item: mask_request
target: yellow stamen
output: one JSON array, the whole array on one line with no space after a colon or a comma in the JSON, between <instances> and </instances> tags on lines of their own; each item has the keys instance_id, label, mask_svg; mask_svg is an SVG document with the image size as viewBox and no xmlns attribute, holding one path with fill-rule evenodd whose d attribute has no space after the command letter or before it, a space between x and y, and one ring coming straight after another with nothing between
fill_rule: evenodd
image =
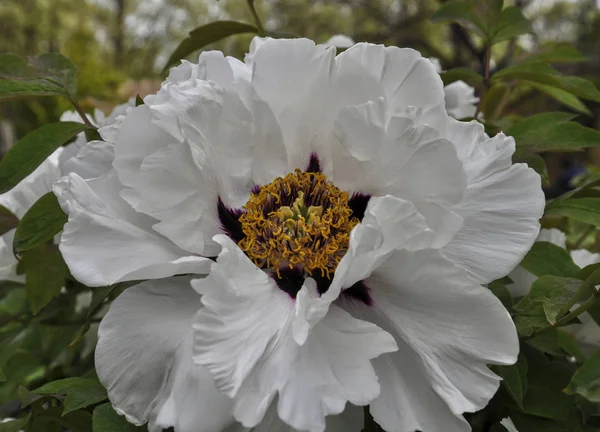
<instances>
[{"instance_id":1,"label":"yellow stamen","mask_svg":"<svg viewBox=\"0 0 600 432\"><path fill-rule=\"evenodd\" d=\"M335 186L321 173L296 171L263 186L257 194L252 194L244 207L247 211L239 218L245 237L239 243L240 247L254 263L274 269L279 275L280 268L300 266L310 275L317 269L319 275L330 278L348 247L350 231L359 223L358 219L351 217L352 211L348 205L348 194ZM279 205L287 202L291 205Z\"/></svg>"}]
</instances>

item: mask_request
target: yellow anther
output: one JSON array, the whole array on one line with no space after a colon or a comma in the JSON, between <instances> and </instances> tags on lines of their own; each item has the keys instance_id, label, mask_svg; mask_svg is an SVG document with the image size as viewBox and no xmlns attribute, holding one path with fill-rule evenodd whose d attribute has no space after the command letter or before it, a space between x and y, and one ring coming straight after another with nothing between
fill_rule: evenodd
<instances>
[{"instance_id":1,"label":"yellow anther","mask_svg":"<svg viewBox=\"0 0 600 432\"><path fill-rule=\"evenodd\" d=\"M309 274L318 269L320 274L325 277L331 277L348 246L350 230L360 221L352 216L352 212L348 204L348 195L327 180L326 176L320 173L308 173L297 170L282 178L278 178L268 185L262 187L258 193L251 195L245 207L246 211L239 219L245 236L238 244L257 265L273 268L279 276L281 267L292 267L299 265Z\"/></svg>"}]
</instances>

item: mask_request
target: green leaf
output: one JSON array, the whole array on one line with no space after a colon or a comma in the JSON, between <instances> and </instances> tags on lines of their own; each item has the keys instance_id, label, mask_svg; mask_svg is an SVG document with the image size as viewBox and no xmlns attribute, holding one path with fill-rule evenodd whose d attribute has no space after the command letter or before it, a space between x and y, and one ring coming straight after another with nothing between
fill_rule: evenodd
<instances>
[{"instance_id":1,"label":"green leaf","mask_svg":"<svg viewBox=\"0 0 600 432\"><path fill-rule=\"evenodd\" d=\"M470 5L462 1L452 0L444 3L433 15L431 19L434 22L455 22L461 25L483 37L486 37L486 24Z\"/></svg>"},{"instance_id":2,"label":"green leaf","mask_svg":"<svg viewBox=\"0 0 600 432\"><path fill-rule=\"evenodd\" d=\"M192 30L187 38L183 40L171 55L166 64L164 70L173 65L181 59L186 57L190 54L208 45L219 41L227 37L238 34L254 33L258 33L258 29L253 25L232 21L215 21Z\"/></svg>"},{"instance_id":3,"label":"green leaf","mask_svg":"<svg viewBox=\"0 0 600 432\"><path fill-rule=\"evenodd\" d=\"M271 37L275 39L279 39L283 38L288 39L302 38L302 36L296 33L287 31L282 31L277 30L273 31L266 31L266 35L267 37Z\"/></svg>"},{"instance_id":4,"label":"green leaf","mask_svg":"<svg viewBox=\"0 0 600 432\"><path fill-rule=\"evenodd\" d=\"M549 275L556 276L570 277L575 278L578 274L580 270L566 250L558 246L548 242L536 242L521 262L521 266L538 277Z\"/></svg>"},{"instance_id":5,"label":"green leaf","mask_svg":"<svg viewBox=\"0 0 600 432\"><path fill-rule=\"evenodd\" d=\"M473 69L465 67L458 67L439 73L445 86L453 82L461 80L474 87L477 87L483 83L483 76L475 72Z\"/></svg>"},{"instance_id":6,"label":"green leaf","mask_svg":"<svg viewBox=\"0 0 600 432\"><path fill-rule=\"evenodd\" d=\"M52 154L56 149L65 144L78 134L89 128L82 123L72 122L59 122L45 125L33 131L17 142L6 154L0 163L0 193L7 192L18 184L23 179L30 174Z\"/></svg>"},{"instance_id":7,"label":"green leaf","mask_svg":"<svg viewBox=\"0 0 600 432\"><path fill-rule=\"evenodd\" d=\"M17 253L21 253L25 251L36 247L50 240L63 229L64 224L68 221L68 217L62 210L54 193L48 192L36 201L30 209L25 213L16 230L13 242L13 250Z\"/></svg>"},{"instance_id":8,"label":"green leaf","mask_svg":"<svg viewBox=\"0 0 600 432\"><path fill-rule=\"evenodd\" d=\"M527 415L519 412L511 412L510 417L514 423L518 431L523 432L575 432L575 431L568 429L563 422L559 422L531 415ZM506 428L502 427L498 430L501 432L507 432Z\"/></svg>"},{"instance_id":9,"label":"green leaf","mask_svg":"<svg viewBox=\"0 0 600 432\"><path fill-rule=\"evenodd\" d=\"M532 32L532 28L530 23L523 15L518 7L510 6L503 10L503 0L470 0L466 2L456 1L451 1L444 3L432 17L432 21L448 21L458 23L482 37L486 40L486 45L492 45L528 32Z\"/></svg>"},{"instance_id":10,"label":"green leaf","mask_svg":"<svg viewBox=\"0 0 600 432\"><path fill-rule=\"evenodd\" d=\"M508 129L507 134L515 137L518 155L549 151L575 151L600 145L600 131L585 127L578 123L569 121L574 114L553 112L534 115L523 120Z\"/></svg>"},{"instance_id":11,"label":"green leaf","mask_svg":"<svg viewBox=\"0 0 600 432\"><path fill-rule=\"evenodd\" d=\"M2 369L0 369L0 382L2 382L6 381L6 378L3 372L2 373Z\"/></svg>"},{"instance_id":12,"label":"green leaf","mask_svg":"<svg viewBox=\"0 0 600 432\"><path fill-rule=\"evenodd\" d=\"M36 314L56 296L64 285L64 281L68 274L68 270L58 250L54 245L48 244L43 244L35 248L23 252L22 261L25 267L25 288L32 313Z\"/></svg>"},{"instance_id":13,"label":"green leaf","mask_svg":"<svg viewBox=\"0 0 600 432\"><path fill-rule=\"evenodd\" d=\"M28 424L30 417L29 413L27 416L4 423L0 423L0 432L19 432Z\"/></svg>"},{"instance_id":14,"label":"green leaf","mask_svg":"<svg viewBox=\"0 0 600 432\"><path fill-rule=\"evenodd\" d=\"M509 6L501 12L496 26L490 40L490 44L495 44L505 40L513 38L522 34L534 32L533 31L531 24L523 15L519 7L513 6Z\"/></svg>"},{"instance_id":15,"label":"green leaf","mask_svg":"<svg viewBox=\"0 0 600 432\"><path fill-rule=\"evenodd\" d=\"M552 329L526 339L525 343L544 353L551 354L551 355L564 357L565 353L561 347L558 340L558 335L556 329Z\"/></svg>"},{"instance_id":16,"label":"green leaf","mask_svg":"<svg viewBox=\"0 0 600 432\"><path fill-rule=\"evenodd\" d=\"M519 311L514 317L515 326L519 335L527 337L532 335L535 330L548 326L548 322L546 316L542 303L530 302L526 295L520 302L515 305L515 310Z\"/></svg>"},{"instance_id":17,"label":"green leaf","mask_svg":"<svg viewBox=\"0 0 600 432\"><path fill-rule=\"evenodd\" d=\"M575 358L577 361L582 363L586 361L586 356L581 349L578 342L573 335L561 329L556 329L557 333L557 340L561 348L566 352Z\"/></svg>"},{"instance_id":18,"label":"green leaf","mask_svg":"<svg viewBox=\"0 0 600 432\"><path fill-rule=\"evenodd\" d=\"M510 92L510 90L508 86L501 82L497 82L483 95L483 99L481 105L481 110L484 114L484 118L488 121L494 119L500 114L499 112L506 103Z\"/></svg>"},{"instance_id":19,"label":"green leaf","mask_svg":"<svg viewBox=\"0 0 600 432\"><path fill-rule=\"evenodd\" d=\"M93 432L134 432L143 430L143 427L137 427L127 421L124 417L117 414L109 403L106 403L95 408L93 414Z\"/></svg>"},{"instance_id":20,"label":"green leaf","mask_svg":"<svg viewBox=\"0 0 600 432\"><path fill-rule=\"evenodd\" d=\"M584 282L579 279L564 277L545 275L536 280L532 285L531 290L527 297L530 301L543 303L544 311L547 319L551 324L555 324L560 311L568 302L581 285Z\"/></svg>"},{"instance_id":21,"label":"green leaf","mask_svg":"<svg viewBox=\"0 0 600 432\"><path fill-rule=\"evenodd\" d=\"M488 287L492 292L503 304L508 311L512 310L513 306L513 299L509 291L506 287L503 280L495 280L488 284Z\"/></svg>"},{"instance_id":22,"label":"green leaf","mask_svg":"<svg viewBox=\"0 0 600 432\"><path fill-rule=\"evenodd\" d=\"M28 96L44 96L57 95L74 98L76 93L77 81L76 77L77 73L75 65L67 58L58 53L46 53L38 57L24 58L11 54L0 54L0 100L11 99Z\"/></svg>"},{"instance_id":23,"label":"green leaf","mask_svg":"<svg viewBox=\"0 0 600 432\"><path fill-rule=\"evenodd\" d=\"M525 163L531 168L539 174L542 180L542 184L546 186L550 185L549 177L547 169L546 164L543 158L538 155L528 155L524 156L518 156L513 158L513 163Z\"/></svg>"},{"instance_id":24,"label":"green leaf","mask_svg":"<svg viewBox=\"0 0 600 432\"><path fill-rule=\"evenodd\" d=\"M598 350L579 368L573 376L565 391L569 394L578 394L593 402L600 402L600 350Z\"/></svg>"},{"instance_id":25,"label":"green leaf","mask_svg":"<svg viewBox=\"0 0 600 432\"><path fill-rule=\"evenodd\" d=\"M590 175L586 180L579 184L577 188L571 191L567 192L560 196L560 201L568 199L566 198L579 197L583 193L585 193L587 189L595 188L600 186L600 177L599 173L594 175Z\"/></svg>"},{"instance_id":26,"label":"green leaf","mask_svg":"<svg viewBox=\"0 0 600 432\"><path fill-rule=\"evenodd\" d=\"M80 410L64 414L63 415L61 407L55 407L38 412L36 417L45 417L64 426L71 432L92 432L92 415L84 410Z\"/></svg>"},{"instance_id":27,"label":"green leaf","mask_svg":"<svg viewBox=\"0 0 600 432\"><path fill-rule=\"evenodd\" d=\"M502 79L514 79L543 84L559 88L582 98L596 101L600 101L600 93L593 83L585 79L578 77L561 75L558 71L546 63L540 62L524 62L503 69L495 73L492 77L492 81L496 81Z\"/></svg>"},{"instance_id":28,"label":"green leaf","mask_svg":"<svg viewBox=\"0 0 600 432\"><path fill-rule=\"evenodd\" d=\"M547 125L555 122L559 123L563 123L573 119L578 116L576 114L565 112L545 112L530 116L519 121L509 128L510 134L515 133L522 136L528 130L532 128L537 129L541 129Z\"/></svg>"},{"instance_id":29,"label":"green leaf","mask_svg":"<svg viewBox=\"0 0 600 432\"><path fill-rule=\"evenodd\" d=\"M130 281L102 287L94 288L91 302L87 312L85 323L79 330L72 341L69 346L75 345L87 332L89 330L91 321L94 316L108 297L114 294L115 297L127 288L140 282L138 281Z\"/></svg>"},{"instance_id":30,"label":"green leaf","mask_svg":"<svg viewBox=\"0 0 600 432\"><path fill-rule=\"evenodd\" d=\"M140 96L139 93L136 97L135 101L135 105L136 107L142 105L144 105L144 101L143 100Z\"/></svg>"},{"instance_id":31,"label":"green leaf","mask_svg":"<svg viewBox=\"0 0 600 432\"><path fill-rule=\"evenodd\" d=\"M577 366L562 359L558 360L554 360L541 352L526 345L522 345L521 350L527 359L528 367L528 384L532 384L540 386L545 386L552 390L561 392L567 386L576 370ZM547 378L552 376L552 380Z\"/></svg>"},{"instance_id":32,"label":"green leaf","mask_svg":"<svg viewBox=\"0 0 600 432\"><path fill-rule=\"evenodd\" d=\"M33 391L33 393L44 395L58 395L65 396L63 416L71 412L105 400L107 396L105 388L96 380L81 378L67 378L51 382Z\"/></svg>"},{"instance_id":33,"label":"green leaf","mask_svg":"<svg viewBox=\"0 0 600 432\"><path fill-rule=\"evenodd\" d=\"M534 83L530 83L531 86L547 94L556 100L568 107L576 111L587 115L591 115L591 111L587 107L578 97L568 92L555 87L549 86L544 84Z\"/></svg>"},{"instance_id":34,"label":"green leaf","mask_svg":"<svg viewBox=\"0 0 600 432\"><path fill-rule=\"evenodd\" d=\"M600 226L600 198L571 198L569 199L558 199L551 202L546 206L545 214L550 214L564 216L586 223L597 226Z\"/></svg>"},{"instance_id":35,"label":"green leaf","mask_svg":"<svg viewBox=\"0 0 600 432\"><path fill-rule=\"evenodd\" d=\"M522 354L520 354L516 364L509 366L500 366L496 368L498 375L503 379L502 384L508 393L522 410L523 408L523 398L527 391L527 371L528 367L526 357Z\"/></svg>"},{"instance_id":36,"label":"green leaf","mask_svg":"<svg viewBox=\"0 0 600 432\"><path fill-rule=\"evenodd\" d=\"M0 317L2 314L11 315L18 315L23 308L26 301L26 296L23 283L7 281L0 283L0 285L5 292L8 292L0 298Z\"/></svg>"},{"instance_id":37,"label":"green leaf","mask_svg":"<svg viewBox=\"0 0 600 432\"><path fill-rule=\"evenodd\" d=\"M11 230L17 227L18 223L18 219L11 211L4 207L0 205L0 236Z\"/></svg>"},{"instance_id":38,"label":"green leaf","mask_svg":"<svg viewBox=\"0 0 600 432\"><path fill-rule=\"evenodd\" d=\"M524 61L533 62L556 63L574 63L588 61L588 58L573 46L568 44L556 46L544 51L534 53L528 56Z\"/></svg>"},{"instance_id":39,"label":"green leaf","mask_svg":"<svg viewBox=\"0 0 600 432\"><path fill-rule=\"evenodd\" d=\"M572 405L569 396L559 391L549 391L547 387L538 385L530 385L525 396L523 403L523 412L540 417L561 421L567 421L572 411Z\"/></svg>"},{"instance_id":40,"label":"green leaf","mask_svg":"<svg viewBox=\"0 0 600 432\"><path fill-rule=\"evenodd\" d=\"M18 392L19 398L21 402L21 409L23 409L42 398L44 396L31 392L23 386L21 384L18 388Z\"/></svg>"}]
</instances>

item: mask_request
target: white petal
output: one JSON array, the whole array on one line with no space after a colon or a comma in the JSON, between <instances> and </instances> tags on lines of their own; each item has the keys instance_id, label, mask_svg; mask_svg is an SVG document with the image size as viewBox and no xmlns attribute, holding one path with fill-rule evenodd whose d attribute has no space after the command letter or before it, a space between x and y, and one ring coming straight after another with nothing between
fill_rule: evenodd
<instances>
[{"instance_id":1,"label":"white petal","mask_svg":"<svg viewBox=\"0 0 600 432\"><path fill-rule=\"evenodd\" d=\"M519 350L518 336L510 316L498 299L487 289L472 281L466 272L454 265L434 249L414 252L397 251L365 281L374 304L371 308L361 304L342 302L357 318L367 319L393 334L399 346L398 354L386 355L375 361L381 380L382 394L372 405L374 418L385 428L393 431L434 430L469 431L463 419L448 421L449 413L443 414L443 404L432 395L437 394L455 415L482 409L496 392L500 380L487 368L487 364L514 364ZM441 412L442 416L434 420L425 412ZM442 429L436 421L448 422L448 426Z\"/></svg>"},{"instance_id":2,"label":"white petal","mask_svg":"<svg viewBox=\"0 0 600 432\"><path fill-rule=\"evenodd\" d=\"M541 229L536 241L545 242L549 242L558 246L562 248L566 248L566 235L563 231L554 228L550 229Z\"/></svg>"},{"instance_id":3,"label":"white petal","mask_svg":"<svg viewBox=\"0 0 600 432\"><path fill-rule=\"evenodd\" d=\"M349 249L338 265L331 286L321 298L326 298L330 296L335 300L341 288L347 288L366 278L396 249L416 250L430 247L435 240L435 233L429 228L424 217L420 214L412 203L390 196L370 198L363 221L353 229L350 236Z\"/></svg>"},{"instance_id":4,"label":"white petal","mask_svg":"<svg viewBox=\"0 0 600 432\"><path fill-rule=\"evenodd\" d=\"M261 37L255 36L250 43L249 52L245 54L244 61L248 66L253 67L255 54L262 45L267 41L273 39L269 37Z\"/></svg>"},{"instance_id":5,"label":"white petal","mask_svg":"<svg viewBox=\"0 0 600 432\"><path fill-rule=\"evenodd\" d=\"M333 46L339 48L348 48L355 44L355 41L351 37L341 34L337 34L329 38L323 45L329 46Z\"/></svg>"},{"instance_id":6,"label":"white petal","mask_svg":"<svg viewBox=\"0 0 600 432\"><path fill-rule=\"evenodd\" d=\"M102 141L92 141L79 148L73 147L77 152L63 162L61 172L64 176L70 173L75 173L84 179L91 179L105 174L112 169L112 163L114 159L114 148L112 144ZM70 144L66 150L68 150L75 144Z\"/></svg>"},{"instance_id":7,"label":"white petal","mask_svg":"<svg viewBox=\"0 0 600 432\"><path fill-rule=\"evenodd\" d=\"M475 89L464 82L459 80L452 83L444 87L445 97L445 108L449 115L456 119L474 117L479 99L479 98L475 96Z\"/></svg>"},{"instance_id":8,"label":"white petal","mask_svg":"<svg viewBox=\"0 0 600 432\"><path fill-rule=\"evenodd\" d=\"M70 172L69 168L64 165L67 165L72 158L76 157L78 153L87 143L87 139L84 133L80 133L75 140L75 141L66 146L62 148L62 151L58 158L59 164L59 169L62 175L66 175Z\"/></svg>"},{"instance_id":9,"label":"white petal","mask_svg":"<svg viewBox=\"0 0 600 432\"><path fill-rule=\"evenodd\" d=\"M381 151L381 147L385 145L393 145L386 135L386 109L384 97L381 97L375 100L371 101L364 104L345 108L341 110L335 123L335 133L337 138L351 156L358 161L362 162L370 160Z\"/></svg>"},{"instance_id":10,"label":"white petal","mask_svg":"<svg viewBox=\"0 0 600 432\"><path fill-rule=\"evenodd\" d=\"M251 178L253 143L253 127L249 113L235 92L225 92L206 81L192 80L165 84L153 102L148 105L151 111L133 111L126 119L119 133L115 147L116 156L114 164L121 178L132 190L125 191L123 196L136 210L147 214L160 221L154 228L182 248L201 255L212 256L218 254L218 247L210 238L221 231L216 209L219 197L229 206L239 208L247 201L252 184ZM153 120L169 131L173 138L162 142L145 148L143 142L136 151L136 143L147 137L137 135L131 122L137 123L136 127L156 129ZM131 147L131 156L128 149L121 146Z\"/></svg>"},{"instance_id":11,"label":"white petal","mask_svg":"<svg viewBox=\"0 0 600 432\"><path fill-rule=\"evenodd\" d=\"M65 226L59 248L74 277L89 286L99 286L112 284L118 281L167 277L175 274L196 273L206 273L210 264L209 259L191 255L178 248L166 239L151 230L154 221L147 216L134 211L119 197L118 192L122 187L117 178L116 172L113 170L104 176L86 181L74 173L55 184L55 192L64 211L69 214L69 220Z\"/></svg>"},{"instance_id":12,"label":"white petal","mask_svg":"<svg viewBox=\"0 0 600 432\"><path fill-rule=\"evenodd\" d=\"M329 83L335 55L335 48L318 45L307 39L280 40L268 39L263 41L253 55L253 72L252 83L257 95L270 106L280 126L287 152L289 169L304 168L308 162L311 152L320 150L328 142L325 136L330 130L329 122L333 119L329 109L330 101Z\"/></svg>"},{"instance_id":13,"label":"white petal","mask_svg":"<svg viewBox=\"0 0 600 432\"><path fill-rule=\"evenodd\" d=\"M252 109L254 128L255 128L253 152L252 157L252 180L255 184L260 185L268 184L276 178L285 176L288 171L287 162L287 152L280 127L270 107L263 101L255 99L252 103Z\"/></svg>"},{"instance_id":14,"label":"white petal","mask_svg":"<svg viewBox=\"0 0 600 432\"><path fill-rule=\"evenodd\" d=\"M476 122L462 123L450 119L450 133L449 138L456 146L468 177L467 190L463 204L452 207L454 211L464 218L464 223L462 228L444 249L444 253L455 262L467 270L479 283L485 283L506 275L520 262L531 246L539 231L539 219L542 215L545 203L539 175L523 164L513 164L511 159L515 146L513 139L500 134L489 140L483 131L483 126Z\"/></svg>"},{"instance_id":15,"label":"white petal","mask_svg":"<svg viewBox=\"0 0 600 432\"><path fill-rule=\"evenodd\" d=\"M240 93L232 89L223 89L213 82L196 79L174 83L165 83L153 102L149 104L152 120L181 142L186 142L191 149L195 162L207 171L205 177L212 177L211 185L227 204L239 207L245 203L252 185L250 180L253 145L254 124L251 114L246 107L240 97ZM138 179L138 184L132 184L133 188L141 189L144 183Z\"/></svg>"},{"instance_id":16,"label":"white petal","mask_svg":"<svg viewBox=\"0 0 600 432\"><path fill-rule=\"evenodd\" d=\"M134 186L142 162L145 157L161 148L177 141L174 137L152 123L150 111L147 105L140 105L130 111L123 121L115 138L115 158L113 164L117 171L121 182L126 186Z\"/></svg>"},{"instance_id":17,"label":"white petal","mask_svg":"<svg viewBox=\"0 0 600 432\"><path fill-rule=\"evenodd\" d=\"M466 176L461 162L457 156L455 147L448 141L439 137L438 132L431 128L416 125L413 119L406 117L395 117L385 120L385 101L380 98L362 105L342 109L334 124L334 134L340 145L331 153L333 168L332 179L339 187L372 195L390 194L417 203L423 202L423 212L432 226L443 226L456 232L462 222L447 205L459 203L463 198L466 187Z\"/></svg>"},{"instance_id":18,"label":"white petal","mask_svg":"<svg viewBox=\"0 0 600 432\"><path fill-rule=\"evenodd\" d=\"M588 250L584 249L579 249L577 250L571 250L571 256L575 264L582 268L586 267L586 266L600 262L600 254L596 253L593 253Z\"/></svg>"},{"instance_id":19,"label":"white petal","mask_svg":"<svg viewBox=\"0 0 600 432\"><path fill-rule=\"evenodd\" d=\"M370 411L377 423L387 432L413 432L418 431L471 432L471 427L463 418L452 413L445 401L437 394L430 384L427 369L422 360L417 354L401 342L399 346L399 352L382 356L372 361L381 384L381 394L370 406Z\"/></svg>"},{"instance_id":20,"label":"white petal","mask_svg":"<svg viewBox=\"0 0 600 432\"><path fill-rule=\"evenodd\" d=\"M200 55L197 67L198 69L197 78L216 82L220 86L226 89L233 89L239 92L240 97L247 105L251 104L252 95L253 91L251 86L252 68L248 65L232 57L224 57L220 51L205 51Z\"/></svg>"},{"instance_id":21,"label":"white petal","mask_svg":"<svg viewBox=\"0 0 600 432\"><path fill-rule=\"evenodd\" d=\"M101 382L106 386L111 403L118 413L126 416L129 421L138 425L149 421L149 431L159 431L163 428L174 427L177 432L221 432L225 427L233 422L231 401L215 389L211 376L204 368L194 365L191 360L192 335L190 326L194 314L202 307L199 295L189 286L189 278L182 277L141 283L128 289L115 300L99 327L99 340L96 352L96 369Z\"/></svg>"},{"instance_id":22,"label":"white petal","mask_svg":"<svg viewBox=\"0 0 600 432\"><path fill-rule=\"evenodd\" d=\"M193 156L198 151L184 143L175 143L160 149L143 160L136 182L137 199L128 199L135 210L147 214L160 221L153 228L187 251L206 256L216 256L220 248L212 241L212 236L221 232L217 214L217 204L218 196L209 179L205 177L212 169L203 170L196 161L201 155Z\"/></svg>"},{"instance_id":23,"label":"white petal","mask_svg":"<svg viewBox=\"0 0 600 432\"><path fill-rule=\"evenodd\" d=\"M519 432L516 428L512 420L508 417L501 420L500 424L503 425L508 432Z\"/></svg>"},{"instance_id":24,"label":"white petal","mask_svg":"<svg viewBox=\"0 0 600 432\"><path fill-rule=\"evenodd\" d=\"M458 159L454 148L446 140L438 139L427 143L421 144L409 160L398 170L398 174L393 179L394 185L390 185L389 192L397 196L416 202L436 202L444 204L454 204L462 201L467 183L467 179Z\"/></svg>"},{"instance_id":25,"label":"white petal","mask_svg":"<svg viewBox=\"0 0 600 432\"><path fill-rule=\"evenodd\" d=\"M326 417L326 432L361 432L364 427L364 408L355 406L348 403L343 413ZM283 422L279 417L277 411L277 399L267 411L263 420L260 424L251 430L247 430L243 432L297 432L297 430Z\"/></svg>"},{"instance_id":26,"label":"white petal","mask_svg":"<svg viewBox=\"0 0 600 432\"><path fill-rule=\"evenodd\" d=\"M279 394L278 409L279 417L294 428L314 432L322 432L325 427L325 416L342 412L347 401L360 405L368 404L379 393L379 385L369 360L385 352L393 351L396 347L390 336L372 324L356 320L336 306L332 307L324 318L314 326L303 345L299 345L293 340L294 300L276 286L275 281L255 266L230 239L222 235L214 237L222 246L222 251L207 278L194 281L193 286L203 294L202 301L205 307L196 316L194 322L195 337L194 360L207 367L213 375L217 388L234 400L234 415L245 427L253 427L260 423L275 396Z\"/></svg>"},{"instance_id":27,"label":"white petal","mask_svg":"<svg viewBox=\"0 0 600 432\"><path fill-rule=\"evenodd\" d=\"M441 64L438 58L432 57L428 58L428 59L434 66L436 70L436 72L440 73L443 71L442 68Z\"/></svg>"},{"instance_id":28,"label":"white petal","mask_svg":"<svg viewBox=\"0 0 600 432\"><path fill-rule=\"evenodd\" d=\"M364 43L358 43L340 54L336 60L337 73L341 75L340 84L344 84L339 91L346 87L350 95L346 95L345 99L349 102L353 99L352 103L344 103L348 105L355 105L384 96L388 105L388 117L405 114L407 109L412 108L420 110L419 124L430 124L444 134L446 127L446 114L444 108L444 99L443 84L434 66L429 60L422 57L417 51L407 48L387 47ZM367 99L360 100L365 94L369 94ZM352 81L357 88L352 88ZM361 98L359 91L364 93Z\"/></svg>"}]
</instances>

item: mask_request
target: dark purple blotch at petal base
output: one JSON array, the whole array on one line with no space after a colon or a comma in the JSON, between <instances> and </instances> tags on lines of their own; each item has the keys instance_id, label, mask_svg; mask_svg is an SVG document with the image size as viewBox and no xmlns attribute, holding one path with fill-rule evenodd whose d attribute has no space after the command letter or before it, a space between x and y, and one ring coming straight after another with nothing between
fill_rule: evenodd
<instances>
[{"instance_id":1,"label":"dark purple blotch at petal base","mask_svg":"<svg viewBox=\"0 0 600 432\"><path fill-rule=\"evenodd\" d=\"M276 282L279 288L295 299L298 293L302 287L304 283L305 278L301 269L295 268L292 269L286 268L280 270L279 275L274 272L271 276Z\"/></svg>"},{"instance_id":2,"label":"dark purple blotch at petal base","mask_svg":"<svg viewBox=\"0 0 600 432\"><path fill-rule=\"evenodd\" d=\"M321 173L322 171L321 165L318 157L316 153L314 151L312 154L311 152L309 163L305 171L306 172Z\"/></svg>"},{"instance_id":3,"label":"dark purple blotch at petal base","mask_svg":"<svg viewBox=\"0 0 600 432\"><path fill-rule=\"evenodd\" d=\"M370 289L363 281L359 281L347 289L342 291L341 298L352 301L358 301L363 303L368 306L373 306L373 300L370 294Z\"/></svg>"},{"instance_id":4,"label":"dark purple blotch at petal base","mask_svg":"<svg viewBox=\"0 0 600 432\"><path fill-rule=\"evenodd\" d=\"M359 301L368 306L372 306L373 301L370 295L370 290L363 281L359 281L352 286L342 291L340 295L342 299L353 301ZM317 291L322 295L328 290L331 284L331 279L317 275L312 275L317 284Z\"/></svg>"},{"instance_id":5,"label":"dark purple blotch at petal base","mask_svg":"<svg viewBox=\"0 0 600 432\"><path fill-rule=\"evenodd\" d=\"M245 212L239 209L231 209L224 204L219 196L217 206L218 216L221 224L221 228L225 234L226 234L237 243L244 238L244 234L242 230L242 226L239 220L240 216Z\"/></svg>"},{"instance_id":6,"label":"dark purple blotch at petal base","mask_svg":"<svg viewBox=\"0 0 600 432\"><path fill-rule=\"evenodd\" d=\"M352 216L358 218L361 222L364 217L371 195L355 192L348 201L348 204L353 213L352 212Z\"/></svg>"}]
</instances>

